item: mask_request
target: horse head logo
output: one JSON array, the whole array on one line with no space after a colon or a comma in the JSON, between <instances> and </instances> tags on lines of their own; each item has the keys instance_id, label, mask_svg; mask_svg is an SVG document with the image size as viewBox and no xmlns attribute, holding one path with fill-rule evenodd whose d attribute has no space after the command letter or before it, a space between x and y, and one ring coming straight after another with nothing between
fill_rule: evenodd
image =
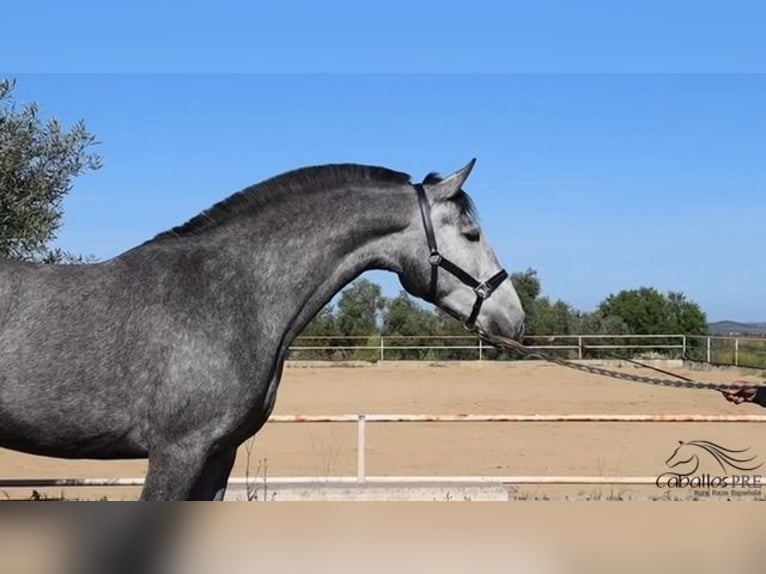
<instances>
[{"instance_id":1,"label":"horse head logo","mask_svg":"<svg viewBox=\"0 0 766 574\"><path fill-rule=\"evenodd\" d=\"M756 463L757 455L748 456L749 447L744 449L732 449L724 447L710 441L695 440L690 442L679 441L679 445L665 462L669 468L674 469L672 473L679 476L690 476L698 470L701 464L700 456L708 460L712 459L719 466L724 473L731 470L742 471L754 471L761 467L763 463Z\"/></svg>"}]
</instances>

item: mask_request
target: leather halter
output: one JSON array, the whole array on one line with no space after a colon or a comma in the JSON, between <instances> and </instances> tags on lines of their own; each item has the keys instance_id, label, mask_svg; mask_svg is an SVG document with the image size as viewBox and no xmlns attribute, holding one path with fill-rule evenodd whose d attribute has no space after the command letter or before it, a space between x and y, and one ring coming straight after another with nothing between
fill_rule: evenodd
<instances>
[{"instance_id":1,"label":"leather halter","mask_svg":"<svg viewBox=\"0 0 766 574\"><path fill-rule=\"evenodd\" d=\"M424 188L422 184L413 184L417 194L418 201L430 254L428 258L431 268L430 292L431 302L436 303L436 296L438 273L439 266L454 276L464 284L472 288L476 295L476 299L469 317L463 323L465 328L472 330L474 326L482 305L502 283L509 275L503 268L484 282L480 282L463 269L440 254L437 247L431 216L430 207Z\"/></svg>"}]
</instances>

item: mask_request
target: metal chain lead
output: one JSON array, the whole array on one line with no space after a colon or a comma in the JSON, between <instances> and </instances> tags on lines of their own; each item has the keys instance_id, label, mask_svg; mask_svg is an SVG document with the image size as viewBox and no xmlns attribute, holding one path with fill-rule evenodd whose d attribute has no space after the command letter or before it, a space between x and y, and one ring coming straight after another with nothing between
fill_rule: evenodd
<instances>
[{"instance_id":1,"label":"metal chain lead","mask_svg":"<svg viewBox=\"0 0 766 574\"><path fill-rule=\"evenodd\" d=\"M606 368L578 363L556 357L548 353L530 348L510 339L500 338L492 336L482 335L490 344L498 347L517 351L526 356L538 358L558 365L592 374L596 374L608 377L658 386L665 386L681 388L707 389L721 391L760 387L765 386L755 383L751 384L717 383L695 381L676 375L679 380L630 374ZM642 364L643 367L652 368Z\"/></svg>"}]
</instances>

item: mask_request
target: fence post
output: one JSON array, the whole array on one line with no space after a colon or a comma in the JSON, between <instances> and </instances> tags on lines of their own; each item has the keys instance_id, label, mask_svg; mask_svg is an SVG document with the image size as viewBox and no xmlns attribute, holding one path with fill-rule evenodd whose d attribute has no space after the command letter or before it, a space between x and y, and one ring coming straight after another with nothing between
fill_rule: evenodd
<instances>
[{"instance_id":1,"label":"fence post","mask_svg":"<svg viewBox=\"0 0 766 574\"><path fill-rule=\"evenodd\" d=\"M735 347L734 352L734 365L738 367L739 361L739 340L740 339L736 338L734 344Z\"/></svg>"},{"instance_id":2,"label":"fence post","mask_svg":"<svg viewBox=\"0 0 766 574\"><path fill-rule=\"evenodd\" d=\"M708 363L712 363L711 356L711 338L709 335L707 338L706 345L706 349L707 361Z\"/></svg>"},{"instance_id":3,"label":"fence post","mask_svg":"<svg viewBox=\"0 0 766 574\"><path fill-rule=\"evenodd\" d=\"M366 438L365 434L366 430L366 415L360 414L357 421L358 432L357 451L357 482L361 483L365 481L365 460Z\"/></svg>"},{"instance_id":4,"label":"fence post","mask_svg":"<svg viewBox=\"0 0 766 574\"><path fill-rule=\"evenodd\" d=\"M580 336L578 336L578 359L581 360L583 359L583 338L580 334Z\"/></svg>"},{"instance_id":5,"label":"fence post","mask_svg":"<svg viewBox=\"0 0 766 574\"><path fill-rule=\"evenodd\" d=\"M478 345L479 361L482 361L483 359L483 346L481 337L479 337L478 340Z\"/></svg>"},{"instance_id":6,"label":"fence post","mask_svg":"<svg viewBox=\"0 0 766 574\"><path fill-rule=\"evenodd\" d=\"M682 359L685 359L687 356L687 339L686 335L682 335Z\"/></svg>"},{"instance_id":7,"label":"fence post","mask_svg":"<svg viewBox=\"0 0 766 574\"><path fill-rule=\"evenodd\" d=\"M379 357L380 361L384 361L384 338L382 335L380 338Z\"/></svg>"}]
</instances>

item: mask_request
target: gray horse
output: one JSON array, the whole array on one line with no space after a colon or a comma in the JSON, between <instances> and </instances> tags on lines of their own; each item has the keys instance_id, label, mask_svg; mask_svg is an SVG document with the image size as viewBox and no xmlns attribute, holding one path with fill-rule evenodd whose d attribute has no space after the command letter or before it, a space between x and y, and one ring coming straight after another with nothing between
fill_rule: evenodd
<instances>
[{"instance_id":1,"label":"gray horse","mask_svg":"<svg viewBox=\"0 0 766 574\"><path fill-rule=\"evenodd\" d=\"M142 500L222 500L238 446L261 428L272 413L288 347L315 314L347 284L366 270L381 269L397 273L405 290L462 319L479 334L517 339L523 332L524 315L517 294L477 225L473 204L462 188L473 166L473 162L446 178L430 175L421 183L412 184L409 175L380 167L345 164L303 168L275 177L237 193L183 224L103 263L80 265L47 265L0 260L0 447L53 457L107 459L148 458L148 470Z\"/></svg>"}]
</instances>

